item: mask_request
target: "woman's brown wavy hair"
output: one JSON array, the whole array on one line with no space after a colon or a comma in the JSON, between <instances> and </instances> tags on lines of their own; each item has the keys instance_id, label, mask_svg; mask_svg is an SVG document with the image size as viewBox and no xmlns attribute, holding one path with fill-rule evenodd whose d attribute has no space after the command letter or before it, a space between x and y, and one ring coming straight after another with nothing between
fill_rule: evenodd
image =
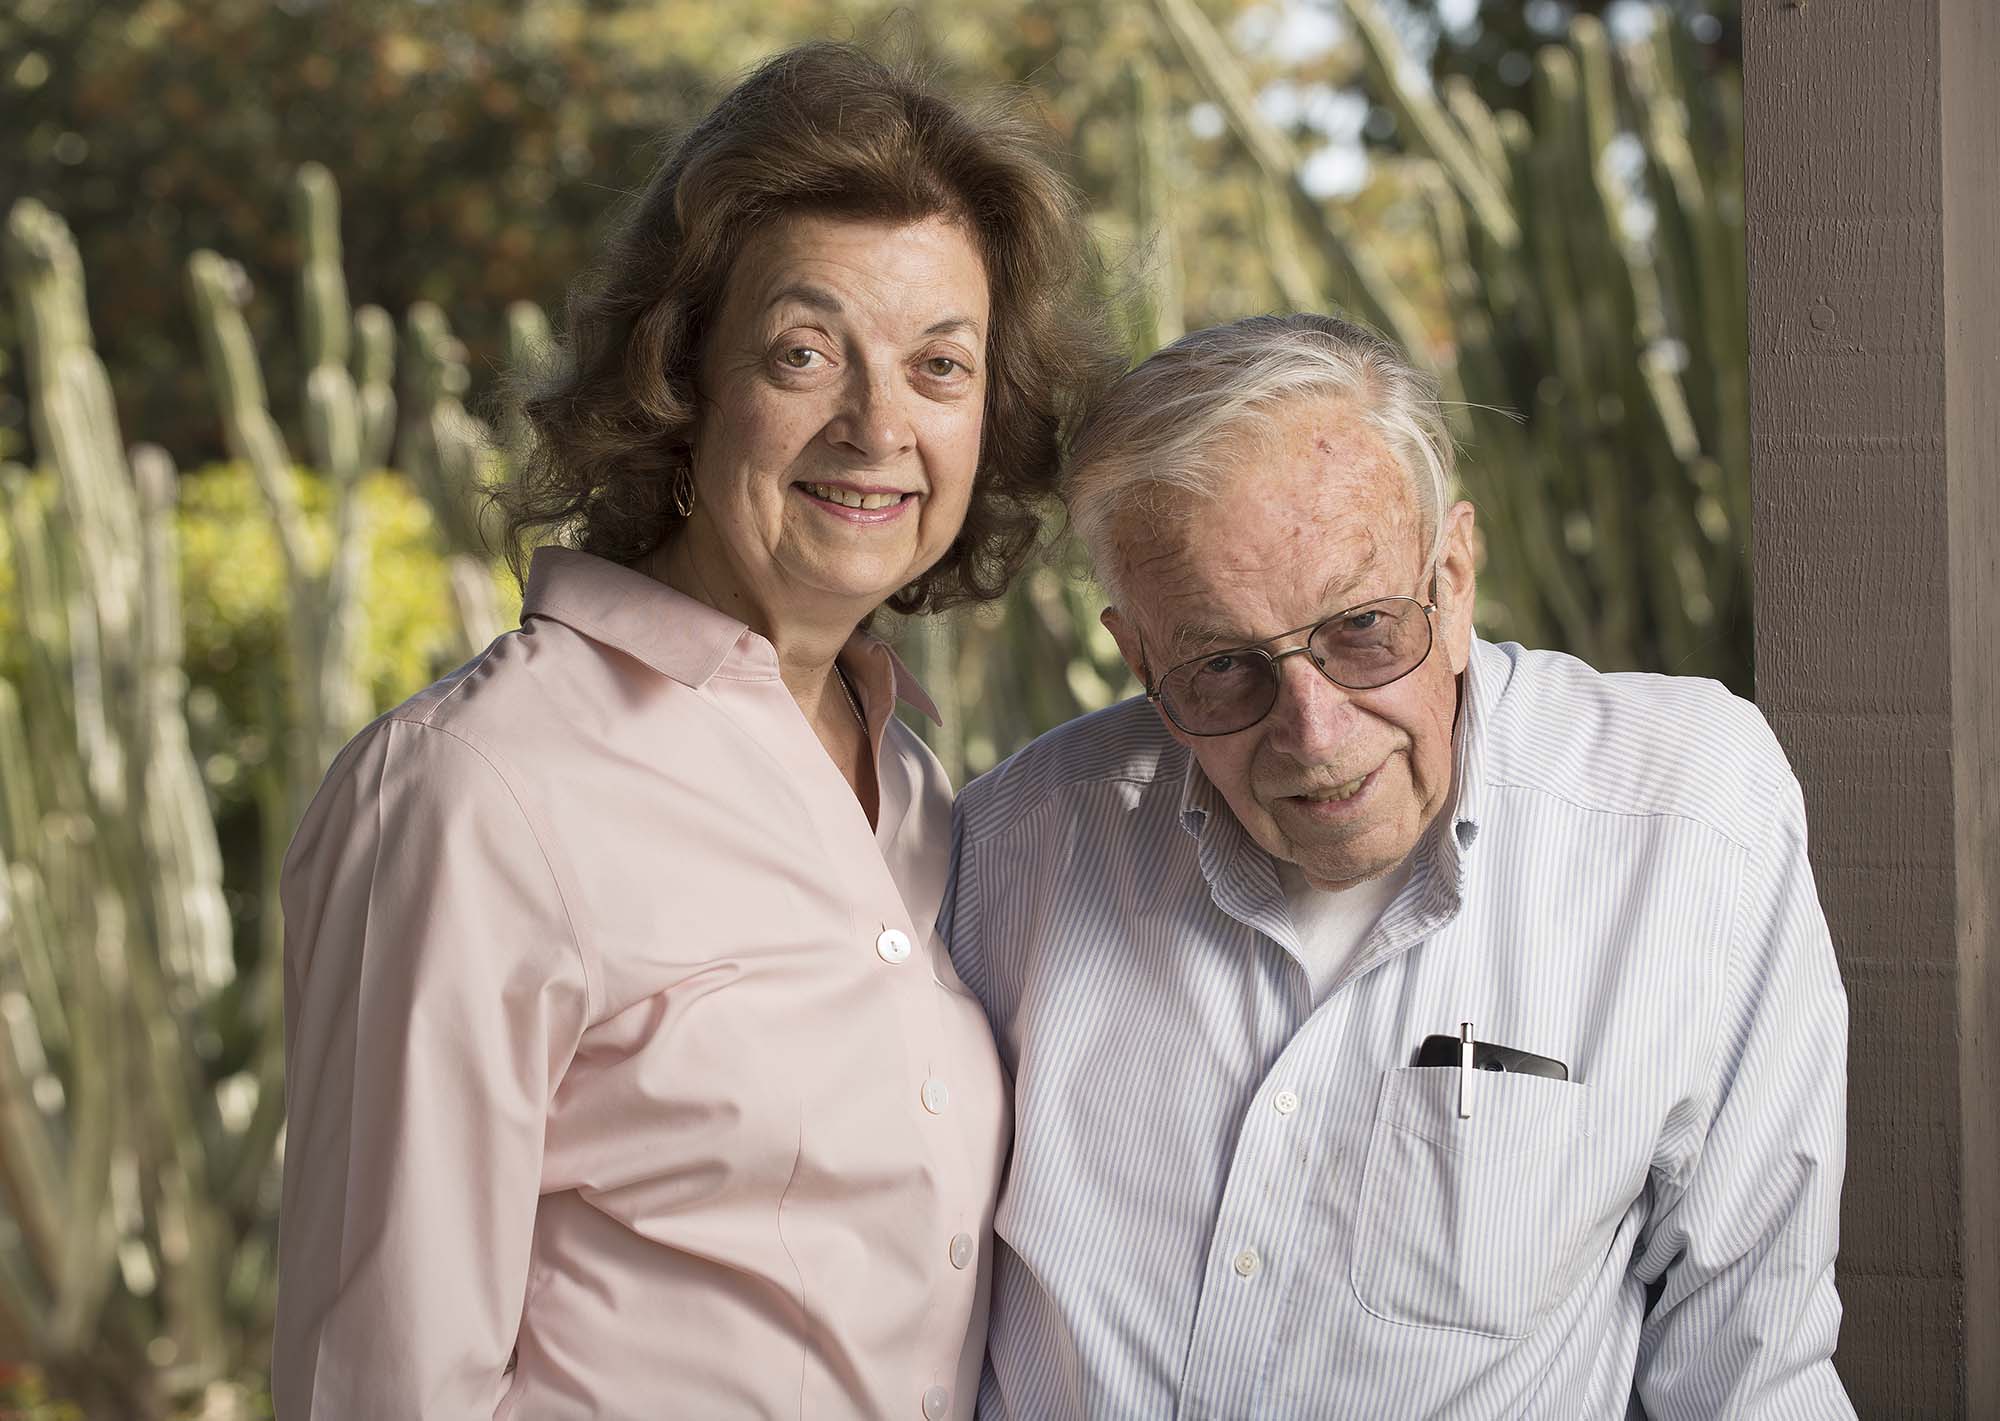
<instances>
[{"instance_id":1,"label":"woman's brown wavy hair","mask_svg":"<svg viewBox=\"0 0 2000 1421\"><path fill-rule=\"evenodd\" d=\"M982 254L990 285L987 391L980 458L964 528L940 562L888 600L897 612L924 612L999 596L1031 552L1056 478L1061 443L1082 407L1118 373L1093 250L1075 195L1056 169L1045 127L998 100L971 107L945 99L918 75L845 44L814 42L768 60L719 102L659 167L569 298L566 340L520 401L527 439L516 480L498 491L509 561L520 576L530 543L551 538L618 562L631 563L672 537L683 521L673 508L672 484L687 462L700 397L696 385L699 361L735 257L753 232L776 219L805 214L907 223L940 216L960 224Z\"/></svg>"}]
</instances>

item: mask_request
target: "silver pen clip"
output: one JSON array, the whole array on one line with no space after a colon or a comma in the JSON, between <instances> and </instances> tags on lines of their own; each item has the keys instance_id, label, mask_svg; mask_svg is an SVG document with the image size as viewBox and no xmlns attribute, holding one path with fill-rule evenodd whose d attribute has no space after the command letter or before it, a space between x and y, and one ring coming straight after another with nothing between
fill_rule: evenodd
<instances>
[{"instance_id":1,"label":"silver pen clip","mask_svg":"<svg viewBox=\"0 0 2000 1421\"><path fill-rule=\"evenodd\" d=\"M1473 1087L1475 1048L1473 1023L1461 1022L1460 1053L1457 1114L1460 1119L1471 1119L1471 1094Z\"/></svg>"}]
</instances>

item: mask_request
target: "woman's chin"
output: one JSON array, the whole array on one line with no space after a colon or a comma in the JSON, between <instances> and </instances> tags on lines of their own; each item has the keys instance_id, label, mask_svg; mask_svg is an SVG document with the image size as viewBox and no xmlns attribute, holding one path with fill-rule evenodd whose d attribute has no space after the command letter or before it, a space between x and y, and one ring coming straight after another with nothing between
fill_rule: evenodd
<instances>
[{"instance_id":1,"label":"woman's chin","mask_svg":"<svg viewBox=\"0 0 2000 1421\"><path fill-rule=\"evenodd\" d=\"M826 603L839 603L859 616L874 611L919 574L921 568L901 561L893 567L851 561L818 564L792 580L811 591L816 600Z\"/></svg>"},{"instance_id":2,"label":"woman's chin","mask_svg":"<svg viewBox=\"0 0 2000 1421\"><path fill-rule=\"evenodd\" d=\"M914 555L907 545L897 550L860 548L850 545L812 548L807 556L778 560L790 583L813 589L821 596L860 606L862 612L871 611L933 566L942 552Z\"/></svg>"}]
</instances>

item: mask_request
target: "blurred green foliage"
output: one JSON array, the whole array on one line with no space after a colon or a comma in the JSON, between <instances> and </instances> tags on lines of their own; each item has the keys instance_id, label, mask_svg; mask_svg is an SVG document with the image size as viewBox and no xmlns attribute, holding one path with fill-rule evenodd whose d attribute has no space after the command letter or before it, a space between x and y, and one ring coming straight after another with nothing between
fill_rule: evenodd
<instances>
[{"instance_id":1,"label":"blurred green foliage","mask_svg":"<svg viewBox=\"0 0 2000 1421\"><path fill-rule=\"evenodd\" d=\"M650 43L637 44L604 5L362 0L339 4L279 4L256 0L13 0L0 10L0 104L9 138L0 148L0 194L40 197L66 216L92 277L92 314L125 421L186 461L219 451L198 364L185 359L195 334L170 274L198 247L224 251L242 263L257 289L283 291L296 258L294 233L279 219L293 170L311 158L336 164L349 204L346 244L359 298L399 312L421 298L465 313L473 351L489 367L502 349L504 307L515 297L553 298L585 257L610 198L643 180L654 139L701 111L714 63L738 63L757 51L756 25L747 14L733 18L734 59L720 53L707 6L654 6ZM260 344L274 349L284 309L267 304L255 322ZM296 371L274 354L272 383L290 388ZM701 61L682 58L681 37L695 41Z\"/></svg>"},{"instance_id":2,"label":"blurred green foliage","mask_svg":"<svg viewBox=\"0 0 2000 1421\"><path fill-rule=\"evenodd\" d=\"M1435 35L1428 68L1435 81L1459 77L1471 82L1481 99L1493 109L1532 110L1535 55L1544 45L1560 42L1577 14L1604 18L1639 8L1630 0L1401 0L1401 7L1412 14L1414 36L1426 43ZM1740 0L1664 0L1661 9L1687 28L1697 44L1699 63L1708 72L1728 72L1741 67ZM1387 112L1378 110L1377 119L1388 119Z\"/></svg>"},{"instance_id":3,"label":"blurred green foliage","mask_svg":"<svg viewBox=\"0 0 2000 1421\"><path fill-rule=\"evenodd\" d=\"M25 1366L0 1364L0 1421L88 1421L79 1405L50 1397L45 1377L37 1369Z\"/></svg>"},{"instance_id":4,"label":"blurred green foliage","mask_svg":"<svg viewBox=\"0 0 2000 1421\"><path fill-rule=\"evenodd\" d=\"M78 1403L52 1396L47 1379L37 1367L0 1364L0 1421L106 1421L106 1417L90 1417ZM269 1421L274 1412L268 1393L253 1392L234 1383L219 1383L190 1400L186 1407L175 1412L172 1421L208 1421L216 1415L226 1415L233 1421Z\"/></svg>"},{"instance_id":5,"label":"blurred green foliage","mask_svg":"<svg viewBox=\"0 0 2000 1421\"><path fill-rule=\"evenodd\" d=\"M738 72L781 45L814 36L861 36L937 58L962 79L1023 85L1077 158L1076 176L1097 206L1116 211L1132 165L1119 102L1129 61L1150 44L1150 25L1141 6L1092 0L986 0L908 7L886 0L790 0L782 6L696 4L681 0L354 0L337 4L235 0L12 0L0 9L0 195L39 198L66 218L90 275L90 314L124 422L190 466L218 457L222 448L199 366L186 358L196 333L171 273L197 248L228 253L262 295L250 318L274 388L295 388L298 371L282 335L290 316L286 294L298 256L296 235L280 218L293 172L309 159L327 163L339 178L352 297L398 313L425 299L452 313L469 353L475 406L486 401L505 357L505 307L519 298L555 308L621 196L641 185L668 136L698 117ZM1226 318L1275 299L1254 258L1255 202L1241 183L1223 175L1204 194L1202 223L1185 240L1195 320ZM21 457L26 445L21 375L0 365L0 457ZM1258 61L1259 72L1309 84L1352 74L1352 55L1338 49L1297 62ZM1211 133L1189 155L1199 162L1227 149L1227 139ZM1182 80L1172 106L1182 113L1201 96ZM1222 0L1223 15L1256 10L1251 0ZM1132 234L1114 221L1106 234L1127 246ZM0 312L0 352L15 343Z\"/></svg>"}]
</instances>

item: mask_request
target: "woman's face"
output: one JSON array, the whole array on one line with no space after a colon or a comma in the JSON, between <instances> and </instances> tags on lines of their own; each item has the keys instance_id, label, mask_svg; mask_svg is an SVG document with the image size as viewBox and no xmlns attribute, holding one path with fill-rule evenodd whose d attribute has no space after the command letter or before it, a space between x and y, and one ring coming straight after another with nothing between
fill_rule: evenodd
<instances>
[{"instance_id":1,"label":"woman's face","mask_svg":"<svg viewBox=\"0 0 2000 1421\"><path fill-rule=\"evenodd\" d=\"M988 281L979 253L957 226L936 218L907 225L800 216L773 224L749 238L735 262L702 359L693 466L695 507L683 544L702 590L723 609L766 631L789 613L863 615L937 562L961 530L978 462L987 382Z\"/></svg>"}]
</instances>

